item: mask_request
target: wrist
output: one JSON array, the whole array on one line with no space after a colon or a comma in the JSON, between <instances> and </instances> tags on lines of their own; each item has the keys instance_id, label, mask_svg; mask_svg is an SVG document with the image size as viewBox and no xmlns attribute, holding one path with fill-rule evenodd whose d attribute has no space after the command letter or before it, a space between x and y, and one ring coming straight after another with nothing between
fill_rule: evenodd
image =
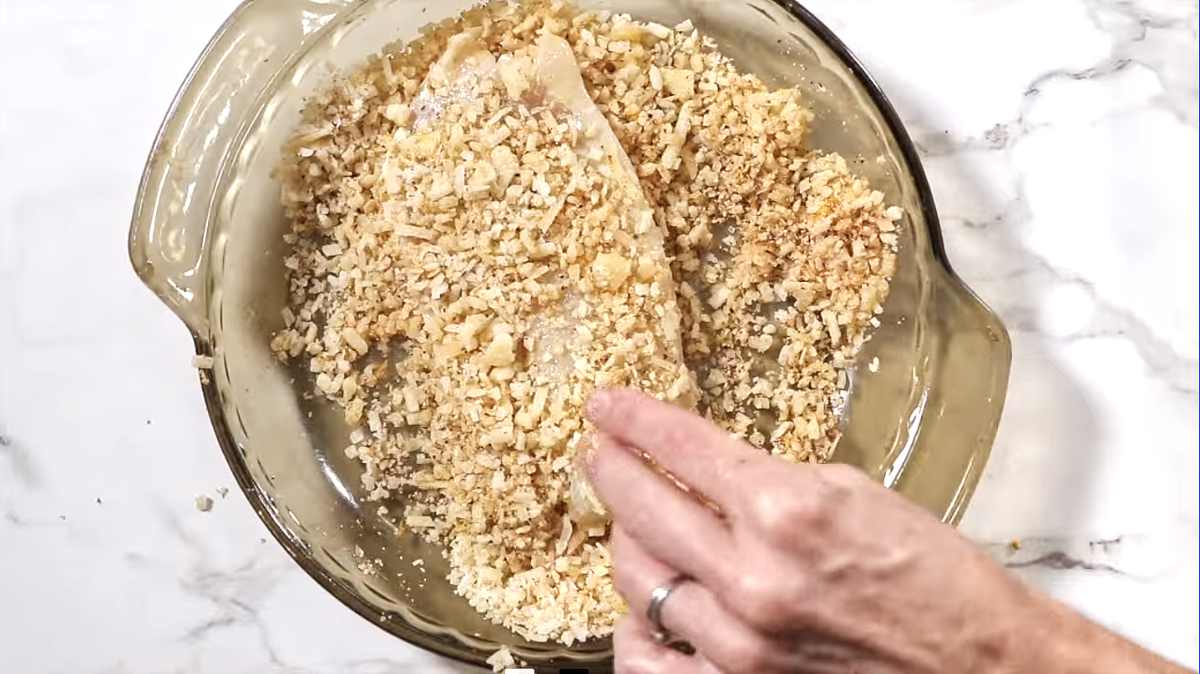
<instances>
[{"instance_id":1,"label":"wrist","mask_svg":"<svg viewBox=\"0 0 1200 674\"><path fill-rule=\"evenodd\" d=\"M1013 666L1002 670L1007 674L1016 674L1026 672L1054 672L1064 674L1092 674L1096 672L1177 674L1187 671L1168 662L1089 620L1077 612L1055 600L1030 591L1032 610L1021 638L1017 641Z\"/></svg>"},{"instance_id":2,"label":"wrist","mask_svg":"<svg viewBox=\"0 0 1200 674\"><path fill-rule=\"evenodd\" d=\"M1048 597L1040 597L1036 598L1039 605L1027 636L1028 669L1013 671L1052 671L1068 674L1093 672L1092 664L1107 661L1112 657L1102 652L1111 646L1099 638L1097 627L1064 605ZM1118 664L1108 661L1108 668ZM1123 671L1115 668L1111 671Z\"/></svg>"}]
</instances>

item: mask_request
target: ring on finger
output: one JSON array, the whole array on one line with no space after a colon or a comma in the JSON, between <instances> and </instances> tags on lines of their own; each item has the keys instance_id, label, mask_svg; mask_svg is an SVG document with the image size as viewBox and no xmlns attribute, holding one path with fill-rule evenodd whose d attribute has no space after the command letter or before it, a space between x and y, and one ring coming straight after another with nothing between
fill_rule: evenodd
<instances>
[{"instance_id":1,"label":"ring on finger","mask_svg":"<svg viewBox=\"0 0 1200 674\"><path fill-rule=\"evenodd\" d=\"M694 579L684 574L680 574L665 583L654 588L651 593L650 600L647 606L646 617L653 630L651 634L652 639L657 643L664 646L670 646L675 640L674 635L665 626L662 621L662 613L664 604L679 586Z\"/></svg>"}]
</instances>

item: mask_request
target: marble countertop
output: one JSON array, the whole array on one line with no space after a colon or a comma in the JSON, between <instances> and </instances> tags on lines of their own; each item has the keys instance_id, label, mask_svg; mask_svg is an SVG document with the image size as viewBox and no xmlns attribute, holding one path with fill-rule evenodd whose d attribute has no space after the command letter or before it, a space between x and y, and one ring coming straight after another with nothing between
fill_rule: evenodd
<instances>
[{"instance_id":1,"label":"marble countertop","mask_svg":"<svg viewBox=\"0 0 1200 674\"><path fill-rule=\"evenodd\" d=\"M1003 318L1013 334L1015 357L1008 403L993 456L962 529L1015 572L1106 625L1194 668L1198 653L1197 410L1197 4L1195 0L919 0L814 0L807 4L857 51L889 93L921 147L944 221L948 250L961 274ZM189 358L191 342L180 323L139 284L129 267L124 243L134 194L152 136L182 76L236 0L0 1L0 314L0 534L0 648L7 671L35 673L165 672L366 674L468 671L394 639L342 607L286 558L236 490L214 441ZM211 512L200 513L192 501L201 493L216 499Z\"/></svg>"}]
</instances>

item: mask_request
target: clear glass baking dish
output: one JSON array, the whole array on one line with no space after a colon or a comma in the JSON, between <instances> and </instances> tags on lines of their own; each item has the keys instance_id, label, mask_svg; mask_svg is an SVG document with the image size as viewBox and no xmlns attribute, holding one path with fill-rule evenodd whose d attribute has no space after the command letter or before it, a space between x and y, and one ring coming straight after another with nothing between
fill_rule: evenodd
<instances>
[{"instance_id":1,"label":"clear glass baking dish","mask_svg":"<svg viewBox=\"0 0 1200 674\"><path fill-rule=\"evenodd\" d=\"M304 98L329 83L333 69L349 69L390 43L412 39L421 26L453 15L473 4L465 0L245 0L204 50L173 103L153 146L137 199L128 246L137 275L179 316L194 337L196 353L215 359L200 381L216 436L241 489L275 538L315 580L361 616L408 642L477 665L503 644L534 666L586 665L596 672L610 669L611 644L604 639L568 647L530 643L481 619L442 579L446 568L439 551L410 536L399 537L378 518L359 486L359 467L342 453L349 436L339 413L311 399L309 375L280 365L269 353L270 336L280 328L285 292L282 236L285 226L272 173L285 139L297 125ZM582 0L584 7L618 10L670 25L689 18L739 64L774 86L801 86L817 114L812 144L844 155L907 214L898 269L881 327L858 361L881 360L880 370L856 369L844 418L845 437L834 459L858 466L951 524L961 517L987 460L1003 405L1012 353L1005 328L954 274L946 257L933 198L913 144L888 100L843 43L801 6L789 0ZM359 552L384 564L369 576L359 570ZM425 571L397 559L425 558Z\"/></svg>"}]
</instances>

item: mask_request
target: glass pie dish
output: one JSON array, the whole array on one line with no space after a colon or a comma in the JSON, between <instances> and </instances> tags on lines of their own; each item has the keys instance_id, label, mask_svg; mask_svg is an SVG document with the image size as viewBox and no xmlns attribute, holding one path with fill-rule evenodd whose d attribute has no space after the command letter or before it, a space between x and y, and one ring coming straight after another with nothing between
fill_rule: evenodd
<instances>
[{"instance_id":1,"label":"glass pie dish","mask_svg":"<svg viewBox=\"0 0 1200 674\"><path fill-rule=\"evenodd\" d=\"M341 412L311 396L310 374L276 361L269 348L271 336L283 326L285 222L273 173L286 139L297 126L305 98L328 85L333 71L350 69L391 42L411 40L421 26L455 15L473 4L466 0L246 0L214 36L178 93L153 146L137 199L128 245L137 275L186 323L199 356L213 360L200 379L216 437L239 485L272 534L305 571L355 612L409 643L477 665L503 645L532 666L588 666L593 672L610 670L611 643L601 639L570 646L531 643L486 621L451 591L440 550L387 525L359 485L360 466L343 452L350 436ZM905 213L899 267L880 327L857 361L882 366L854 368L842 421L844 436L834 460L855 465L953 525L962 515L988 458L1003 406L1011 357L1009 337L999 321L954 274L945 253L931 191L911 140L885 96L841 41L800 5L787 0L582 0L584 8L611 9L671 26L688 18L743 69L774 87L799 86L815 111L812 146L840 153Z\"/></svg>"}]
</instances>

